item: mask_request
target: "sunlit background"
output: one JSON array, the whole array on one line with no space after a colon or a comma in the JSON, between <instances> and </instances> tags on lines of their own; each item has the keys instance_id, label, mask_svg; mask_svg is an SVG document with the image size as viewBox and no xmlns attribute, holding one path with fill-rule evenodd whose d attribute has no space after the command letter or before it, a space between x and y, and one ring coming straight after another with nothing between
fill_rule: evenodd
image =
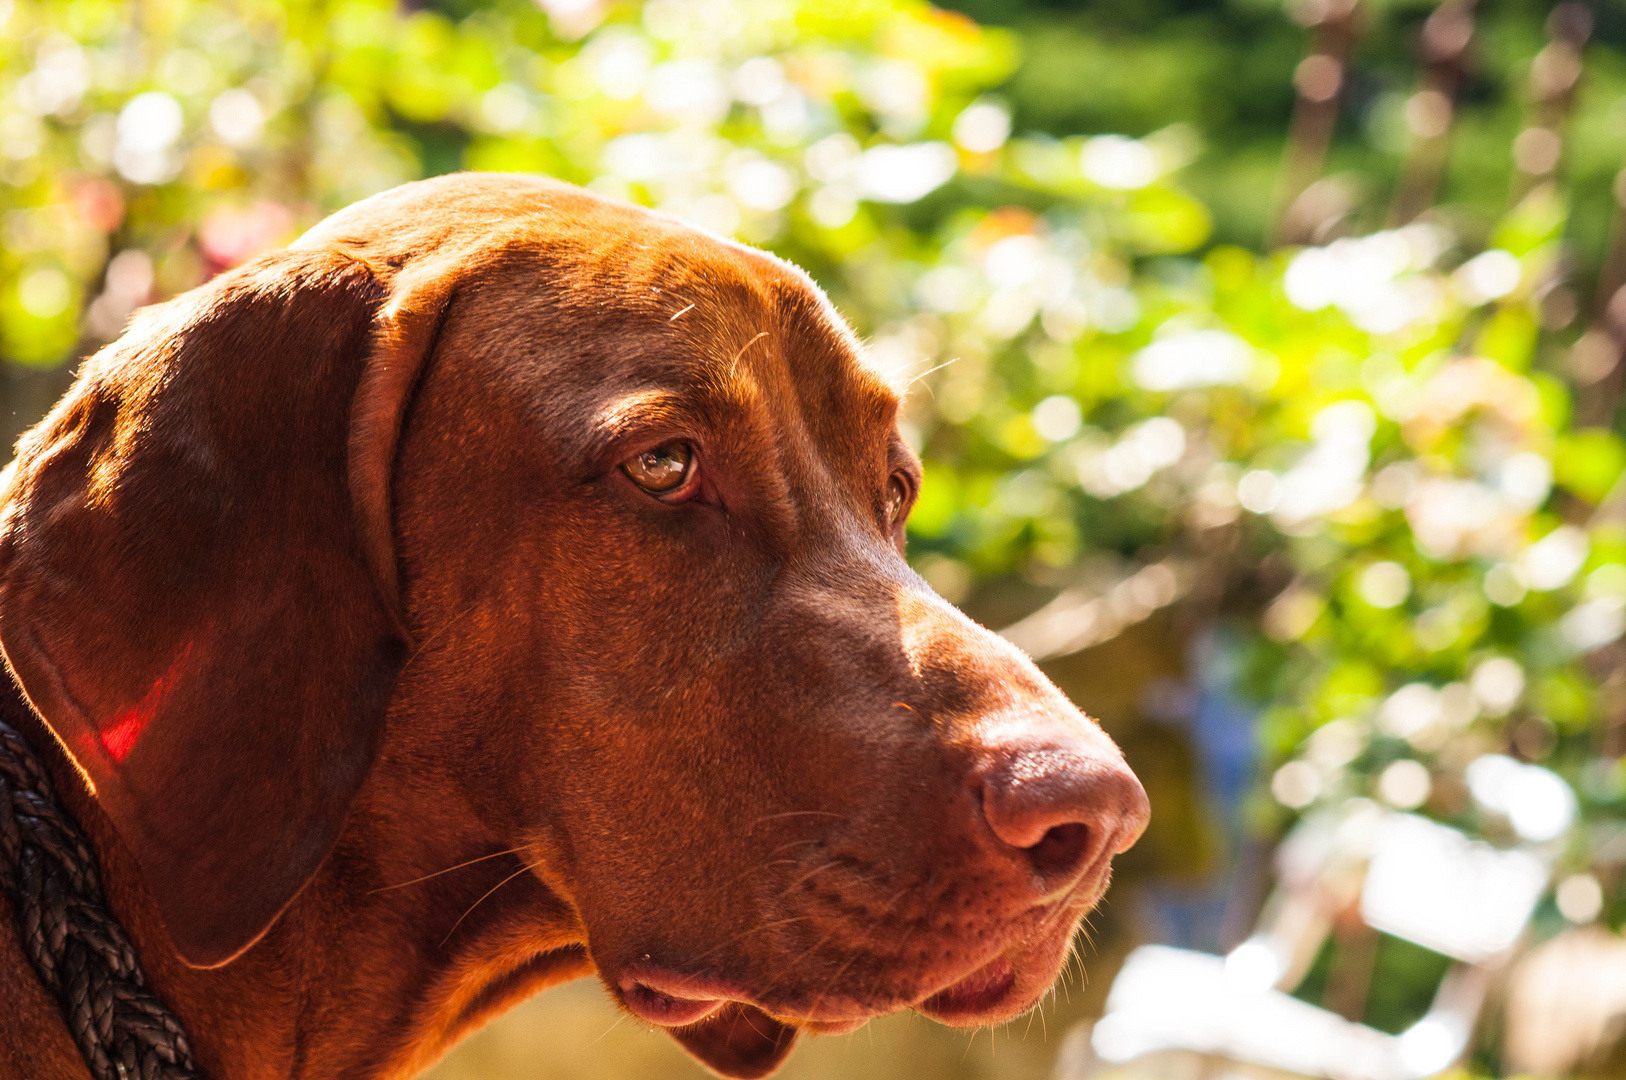
<instances>
[{"instance_id":1,"label":"sunlit background","mask_svg":"<svg viewBox=\"0 0 1626 1080\"><path fill-rule=\"evenodd\" d=\"M1620 405L1626 337L1626 19L1618 5L1467 0L963 0L957 13L906 0L421 0L414 2L0 0L0 395L12 434L42 415L79 359L118 334L129 313L287 240L334 208L406 180L462 168L546 172L770 248L807 267L887 363L913 377L904 428L926 463L925 489L910 526L910 559L939 592L1020 644L1119 740L1153 797L1153 828L1126 858L1077 967L1039 1015L974 1037L904 1016L801 1048L784 1075L797 1078L1329 1076L1345 1080L1408 1080L1455 1068L1477 1075L1626 1075L1626 888L1626 497ZM672 1042L619 1017L590 980L546 993L464 1044L431 1074L438 1079L699 1077Z\"/></svg>"}]
</instances>

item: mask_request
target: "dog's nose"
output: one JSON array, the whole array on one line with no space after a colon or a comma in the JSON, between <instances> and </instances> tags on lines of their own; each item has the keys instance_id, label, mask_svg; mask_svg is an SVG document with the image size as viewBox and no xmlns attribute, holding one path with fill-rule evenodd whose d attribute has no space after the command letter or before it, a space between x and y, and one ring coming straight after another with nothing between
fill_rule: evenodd
<instances>
[{"instance_id":1,"label":"dog's nose","mask_svg":"<svg viewBox=\"0 0 1626 1080\"><path fill-rule=\"evenodd\" d=\"M1021 852L1036 874L1036 884L1045 896L1070 888L1085 873L1110 856L1128 849L1142 833L1149 818L1149 805L1143 787L1110 743L1102 747L1067 739L1033 739L1002 747L982 780L982 811L994 835L1005 845Z\"/></svg>"}]
</instances>

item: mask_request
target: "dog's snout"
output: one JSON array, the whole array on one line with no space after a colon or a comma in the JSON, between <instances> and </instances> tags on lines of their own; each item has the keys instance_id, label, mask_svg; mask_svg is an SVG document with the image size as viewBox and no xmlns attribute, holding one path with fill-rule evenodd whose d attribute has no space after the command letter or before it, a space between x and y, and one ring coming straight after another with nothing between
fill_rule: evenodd
<instances>
[{"instance_id":1,"label":"dog's snout","mask_svg":"<svg viewBox=\"0 0 1626 1080\"><path fill-rule=\"evenodd\" d=\"M1044 893L1050 894L1072 886L1088 870L1132 845L1147 825L1150 810L1144 789L1114 749L1101 750L1089 745L1047 741L1002 747L998 762L982 776L982 812L994 836L1007 847L1019 850L1031 866Z\"/></svg>"}]
</instances>

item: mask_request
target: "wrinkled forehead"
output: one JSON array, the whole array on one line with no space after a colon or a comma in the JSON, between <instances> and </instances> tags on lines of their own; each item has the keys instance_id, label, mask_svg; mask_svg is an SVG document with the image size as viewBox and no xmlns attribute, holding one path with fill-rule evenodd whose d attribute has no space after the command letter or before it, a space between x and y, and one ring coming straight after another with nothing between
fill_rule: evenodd
<instances>
[{"instance_id":1,"label":"wrinkled forehead","mask_svg":"<svg viewBox=\"0 0 1626 1080\"><path fill-rule=\"evenodd\" d=\"M521 290L536 301L520 317L553 341L537 354L556 358L545 380L553 412L591 420L588 426L554 425L565 439L578 433L589 444L614 439L634 427L725 430L765 427L778 437L803 436L829 454L866 452L888 443L900 398L883 376L868 364L863 347L823 295L801 272L770 256L711 238L674 224L656 221L641 235L600 235L578 246L533 248L520 271Z\"/></svg>"}]
</instances>

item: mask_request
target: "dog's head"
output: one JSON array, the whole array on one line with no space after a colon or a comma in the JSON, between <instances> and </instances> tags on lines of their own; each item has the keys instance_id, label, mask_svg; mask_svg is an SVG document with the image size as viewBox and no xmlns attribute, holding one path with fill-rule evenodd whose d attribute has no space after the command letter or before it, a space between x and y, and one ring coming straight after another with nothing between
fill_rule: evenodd
<instances>
[{"instance_id":1,"label":"dog's head","mask_svg":"<svg viewBox=\"0 0 1626 1080\"><path fill-rule=\"evenodd\" d=\"M896 426L899 397L809 279L780 261L648 213L537 179L465 176L407 186L339 213L298 242L140 317L127 336L87 364L70 396L23 441L0 521L0 643L28 696L81 766L142 870L179 952L194 964L224 964L260 937L331 850L353 797L380 754L452 754L464 765L447 798L523 853L530 870L574 912L590 956L613 995L727 1076L761 1076L781 1061L798 1030L835 1031L904 1007L959 1025L1001 1021L1032 1007L1055 979L1079 920L1105 890L1111 857L1134 841L1146 821L1146 798L1112 743L1016 650L936 597L903 561L903 531L921 471Z\"/></svg>"}]
</instances>

